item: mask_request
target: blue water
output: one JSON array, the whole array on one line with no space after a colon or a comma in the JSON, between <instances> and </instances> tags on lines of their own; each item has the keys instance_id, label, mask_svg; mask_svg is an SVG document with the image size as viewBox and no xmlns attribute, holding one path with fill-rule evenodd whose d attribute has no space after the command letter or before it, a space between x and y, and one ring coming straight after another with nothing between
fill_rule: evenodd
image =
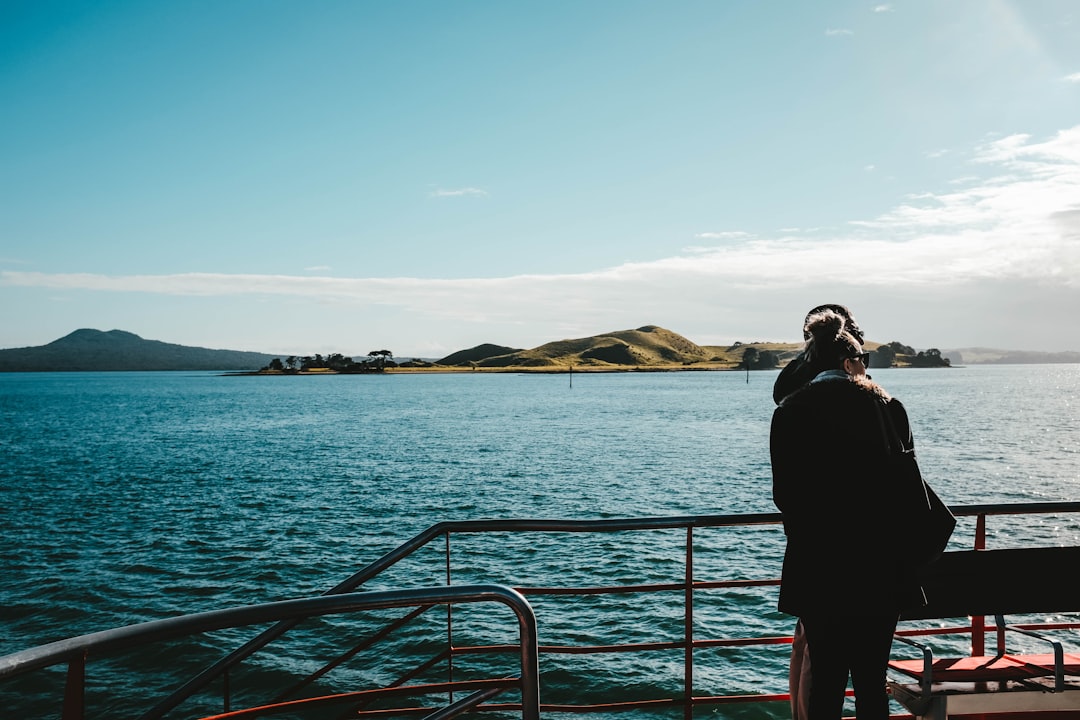
<instances>
[{"instance_id":1,"label":"blue water","mask_svg":"<svg viewBox=\"0 0 1080 720\"><path fill-rule=\"evenodd\" d=\"M771 512L768 440L773 372L676 372L566 375L483 373L307 377L241 377L202 373L0 374L0 655L72 635L178 614L321 593L436 521L484 518L595 518ZM924 473L949 504L1080 500L1080 365L1032 365L874 371L875 378L906 403ZM481 580L528 584L596 584L659 574L681 556L649 558L647 549L679 545L681 537L635 545L620 567L595 548L554 546L549 557L507 564L502 551L475 546L456 581ZM586 602L545 625L540 601L542 643L669 639L680 632L681 615L648 619L606 624ZM775 591L767 589L698 601L697 622L703 635L789 634L791 620L772 611ZM778 569L783 537L774 527L705 542L699 573ZM699 661L697 692L785 692L786 658L782 648L719 672L706 657ZM1020 528L1004 525L995 541L1004 544L1032 540L1074 544L1080 537L1077 519L1051 518ZM653 666L613 659L622 677L609 679L645 697L680 657L657 657ZM582 674L557 657L545 667L552 694L572 697ZM390 578L386 583L439 582L439 572ZM0 687L0 707L19 702Z\"/></svg>"}]
</instances>

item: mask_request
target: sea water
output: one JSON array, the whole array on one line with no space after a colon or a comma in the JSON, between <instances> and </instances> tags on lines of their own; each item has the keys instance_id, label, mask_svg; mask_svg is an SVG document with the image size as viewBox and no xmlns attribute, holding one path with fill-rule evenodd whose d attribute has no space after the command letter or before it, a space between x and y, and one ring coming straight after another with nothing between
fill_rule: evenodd
<instances>
[{"instance_id":1,"label":"sea water","mask_svg":"<svg viewBox=\"0 0 1080 720\"><path fill-rule=\"evenodd\" d=\"M343 376L225 376L213 373L0 373L0 655L79 634L172 615L320 594L437 521L488 518L584 519L772 512L768 440L775 372L686 372L656 373L491 374L482 372ZM1029 365L871 371L908 409L924 474L949 505L1080 500L1080 365ZM619 548L615 539L572 548L555 539L525 560L508 546L465 545L456 555L466 561L453 582L483 581L539 585L599 585L660 577L681 562L679 534ZM679 640L682 605L643 616L639 608L582 601L545 625L545 599L537 600L542 644ZM545 702L579 701L583 686L621 688L615 699L678 695L680 653L612 660L595 676L558 658L544 660ZM790 634L791 619L775 612L775 587L695 600L697 636ZM786 692L786 650L782 647L721 664L696 657L697 694ZM783 533L773 527L704 540L695 575L779 572ZM995 543L1080 541L1078 518L1056 517L1003 526ZM25 718L34 713L0 683L0 706ZM387 586L440 582L437 573L388 577ZM123 696L124 681L102 677L102 683ZM842 437L821 439L842 451ZM192 648L200 662L207 648Z\"/></svg>"}]
</instances>

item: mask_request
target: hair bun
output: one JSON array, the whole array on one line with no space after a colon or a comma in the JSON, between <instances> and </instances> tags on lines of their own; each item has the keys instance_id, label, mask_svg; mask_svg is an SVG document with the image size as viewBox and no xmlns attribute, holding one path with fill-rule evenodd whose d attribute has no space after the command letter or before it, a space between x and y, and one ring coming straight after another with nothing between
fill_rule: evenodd
<instances>
[{"instance_id":1,"label":"hair bun","mask_svg":"<svg viewBox=\"0 0 1080 720\"><path fill-rule=\"evenodd\" d=\"M845 325L844 329L849 333L861 344L864 342L864 336L861 330L849 308L843 305L834 303L827 303L816 306L808 312L804 320L803 335L803 340L809 340L810 334L807 327L812 317L825 311L830 310L835 312L845 319Z\"/></svg>"},{"instance_id":2,"label":"hair bun","mask_svg":"<svg viewBox=\"0 0 1080 720\"><path fill-rule=\"evenodd\" d=\"M806 333L814 338L818 343L827 343L835 341L845 331L846 319L838 313L830 309L826 309L807 318L806 324L804 329Z\"/></svg>"}]
</instances>

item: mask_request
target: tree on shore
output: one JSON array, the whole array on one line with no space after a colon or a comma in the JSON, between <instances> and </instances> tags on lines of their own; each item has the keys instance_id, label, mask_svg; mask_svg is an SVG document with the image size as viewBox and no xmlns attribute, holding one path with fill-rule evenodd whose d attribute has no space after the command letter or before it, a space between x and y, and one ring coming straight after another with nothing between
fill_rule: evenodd
<instances>
[{"instance_id":1,"label":"tree on shore","mask_svg":"<svg viewBox=\"0 0 1080 720\"><path fill-rule=\"evenodd\" d=\"M938 348L931 348L925 351L917 351L913 348L896 341L878 347L871 355L871 368L886 368L907 365L914 367L951 367L951 361L943 356Z\"/></svg>"},{"instance_id":2,"label":"tree on shore","mask_svg":"<svg viewBox=\"0 0 1080 720\"><path fill-rule=\"evenodd\" d=\"M332 353L324 357L320 354L300 357L289 356L283 364L280 358L275 358L259 372L291 374L307 372L329 371L339 373L367 373L382 372L388 367L396 367L392 360L393 353L388 350L371 351L367 360L356 362L350 357L337 353Z\"/></svg>"},{"instance_id":3,"label":"tree on shore","mask_svg":"<svg viewBox=\"0 0 1080 720\"><path fill-rule=\"evenodd\" d=\"M947 358L942 357L940 349L935 348L930 348L924 352L920 350L911 361L911 365L917 367L947 367L951 366L951 361Z\"/></svg>"},{"instance_id":4,"label":"tree on shore","mask_svg":"<svg viewBox=\"0 0 1080 720\"><path fill-rule=\"evenodd\" d=\"M893 366L895 362L897 353L891 344L881 346L871 354L870 368L888 368Z\"/></svg>"},{"instance_id":5,"label":"tree on shore","mask_svg":"<svg viewBox=\"0 0 1080 720\"><path fill-rule=\"evenodd\" d=\"M740 369L751 370L773 369L779 366L779 357L774 351L768 350L759 350L753 347L748 347L743 351L742 360L739 366Z\"/></svg>"},{"instance_id":6,"label":"tree on shore","mask_svg":"<svg viewBox=\"0 0 1080 720\"><path fill-rule=\"evenodd\" d=\"M371 360L380 370L384 368L392 358L393 355L391 351L383 349L369 352L368 356Z\"/></svg>"}]
</instances>

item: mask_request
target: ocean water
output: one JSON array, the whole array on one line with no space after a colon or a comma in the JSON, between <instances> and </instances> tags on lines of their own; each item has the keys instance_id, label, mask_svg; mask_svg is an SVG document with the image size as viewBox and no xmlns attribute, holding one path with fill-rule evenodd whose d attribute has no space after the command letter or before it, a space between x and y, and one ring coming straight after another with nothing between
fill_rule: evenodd
<instances>
[{"instance_id":1,"label":"ocean water","mask_svg":"<svg viewBox=\"0 0 1080 720\"><path fill-rule=\"evenodd\" d=\"M437 521L489 518L574 519L771 512L768 440L773 372L676 372L596 374L436 374L304 377L251 377L198 373L0 373L0 655L74 635L172 615L320 594ZM950 505L1080 500L1080 364L877 370L872 374L909 409L923 473ZM646 536L464 538L454 546L455 582L490 581L518 585L596 585L679 580L683 532L656 531ZM681 597L647 607L631 596L570 601L536 598L542 644L677 640L682 629ZM573 702L610 689L617 699L677 695L682 659L681 651L641 657L543 657L544 701ZM778 576L784 536L776 526L706 534L695 551L697 579ZM704 637L790 634L791 619L774 612L775 588L703 593L695 601L695 634ZM695 655L697 694L786 692L786 647ZM992 545L1080 541L1080 517L1005 520L993 528ZM137 682L103 672L89 692L91 705L122 718ZM441 554L432 553L378 580L380 588L445 582ZM173 670L195 669L251 635L236 631L190 644ZM0 717L50 716L26 689L0 683ZM514 625L492 621L488 612L475 614L475 636L485 642ZM294 669L310 663L311 646L279 652L276 661ZM280 682L281 668L254 664L263 684ZM971 528L962 523L953 543L970 542ZM761 717L728 708L719 708L719 717ZM472 631L467 608L459 623L465 637ZM786 717L786 707L772 705L769 717Z\"/></svg>"}]
</instances>

